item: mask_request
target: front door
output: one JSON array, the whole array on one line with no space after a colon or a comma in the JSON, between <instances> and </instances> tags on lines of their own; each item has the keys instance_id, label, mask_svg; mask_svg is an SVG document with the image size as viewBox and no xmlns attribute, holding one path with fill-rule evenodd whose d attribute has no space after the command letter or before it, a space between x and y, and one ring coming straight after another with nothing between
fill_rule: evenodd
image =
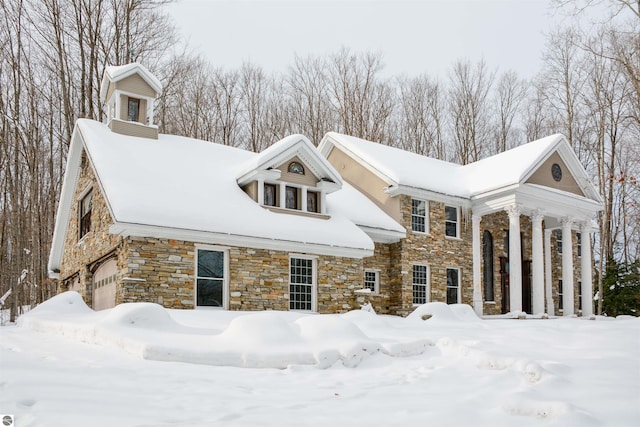
<instances>
[{"instance_id":1,"label":"front door","mask_svg":"<svg viewBox=\"0 0 640 427\"><path fill-rule=\"evenodd\" d=\"M507 257L501 256L500 259L500 278L501 282L502 304L502 314L507 314L510 310L510 306L509 301L510 297L509 288L509 263Z\"/></svg>"}]
</instances>

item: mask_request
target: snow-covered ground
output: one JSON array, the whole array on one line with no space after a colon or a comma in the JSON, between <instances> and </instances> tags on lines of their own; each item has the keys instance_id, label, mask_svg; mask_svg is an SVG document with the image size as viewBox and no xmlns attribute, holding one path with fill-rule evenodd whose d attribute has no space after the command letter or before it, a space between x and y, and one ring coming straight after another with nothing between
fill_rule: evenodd
<instances>
[{"instance_id":1,"label":"snow-covered ground","mask_svg":"<svg viewBox=\"0 0 640 427\"><path fill-rule=\"evenodd\" d=\"M284 312L243 313L207 310L166 310L154 304L123 304L113 309L93 313L76 293L68 292L52 299L19 318L17 326L0 327L0 414L14 414L16 426L354 426L400 425L463 426L640 426L640 318L598 318L594 321L577 318L538 320L478 319L468 306L434 303L421 306L408 318L378 315L362 310L340 315L312 315Z\"/></svg>"}]
</instances>

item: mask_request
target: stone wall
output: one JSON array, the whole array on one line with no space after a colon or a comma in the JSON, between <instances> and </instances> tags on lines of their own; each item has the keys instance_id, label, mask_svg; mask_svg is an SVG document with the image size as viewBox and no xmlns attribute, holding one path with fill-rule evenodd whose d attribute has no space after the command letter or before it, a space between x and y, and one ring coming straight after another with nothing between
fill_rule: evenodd
<instances>
[{"instance_id":1,"label":"stone wall","mask_svg":"<svg viewBox=\"0 0 640 427\"><path fill-rule=\"evenodd\" d=\"M92 285L91 281L92 273L98 266L93 264L98 260L118 249L121 239L117 236L110 234L108 229L113 222L104 198L97 183L91 166L84 152L82 156L80 173L76 184L65 241L65 245L61 265L59 287L58 291L67 291L69 283L73 281L73 276L78 275L80 279L79 291L88 305L92 307ZM91 212L91 230L79 239L79 201L86 193L89 188L93 192Z\"/></svg>"},{"instance_id":2,"label":"stone wall","mask_svg":"<svg viewBox=\"0 0 640 427\"><path fill-rule=\"evenodd\" d=\"M559 293L560 291L559 282L562 278L562 253L559 252L559 243L556 236L555 230L551 236L552 275L552 294L554 305L555 315L562 315L563 311L559 299ZM581 257L578 256L576 231L572 230L572 248L574 284L573 288L574 292L574 313L579 314L579 288L578 283L581 282Z\"/></svg>"},{"instance_id":3,"label":"stone wall","mask_svg":"<svg viewBox=\"0 0 640 427\"><path fill-rule=\"evenodd\" d=\"M363 262L364 269L370 269L379 271L379 292L368 295L367 301L371 303L377 313L384 314L395 314L400 308L400 289L401 287L399 262L401 244L389 244L375 243L374 256L365 258Z\"/></svg>"}]
</instances>

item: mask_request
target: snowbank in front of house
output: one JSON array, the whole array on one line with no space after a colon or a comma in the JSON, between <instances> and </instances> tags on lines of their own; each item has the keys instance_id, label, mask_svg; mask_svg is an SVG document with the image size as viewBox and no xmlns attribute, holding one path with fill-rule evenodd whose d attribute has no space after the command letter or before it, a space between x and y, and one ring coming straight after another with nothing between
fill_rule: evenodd
<instances>
[{"instance_id":1,"label":"snowbank in front of house","mask_svg":"<svg viewBox=\"0 0 640 427\"><path fill-rule=\"evenodd\" d=\"M168 310L154 303L128 303L119 305L112 309L95 312L88 307L77 292L66 292L49 300L18 320L19 326L42 332L58 334L87 343L120 348L146 359L227 366L270 368L284 368L291 365L314 365L327 368L338 362L347 367L357 366L368 356L379 354L396 357L418 355L434 344L432 340L408 334L394 333L383 317L372 312L359 310L340 315L316 315L273 311L228 313L228 324L215 327L195 327L180 323L173 317L182 317L174 310ZM419 307L406 322L411 322L427 313L433 314L431 324L437 321L473 322L479 320L467 305L449 306L439 303L430 303Z\"/></svg>"}]
</instances>

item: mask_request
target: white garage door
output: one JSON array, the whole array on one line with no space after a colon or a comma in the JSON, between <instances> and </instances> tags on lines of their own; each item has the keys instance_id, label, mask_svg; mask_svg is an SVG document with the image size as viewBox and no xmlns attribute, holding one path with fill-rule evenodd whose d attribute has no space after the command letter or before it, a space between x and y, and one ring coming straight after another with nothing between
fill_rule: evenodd
<instances>
[{"instance_id":1,"label":"white garage door","mask_svg":"<svg viewBox=\"0 0 640 427\"><path fill-rule=\"evenodd\" d=\"M93 276L94 291L93 298L93 304L94 310L101 310L114 307L115 305L116 289L116 279L117 265L115 259L111 259L100 266Z\"/></svg>"}]
</instances>

